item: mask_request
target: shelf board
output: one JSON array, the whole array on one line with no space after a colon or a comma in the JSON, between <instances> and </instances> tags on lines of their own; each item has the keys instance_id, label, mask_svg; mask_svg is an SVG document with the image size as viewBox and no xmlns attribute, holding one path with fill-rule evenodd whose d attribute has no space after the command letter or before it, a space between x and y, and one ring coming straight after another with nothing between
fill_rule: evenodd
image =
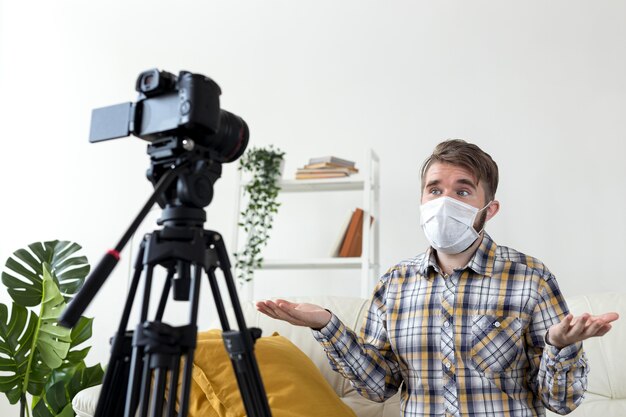
<instances>
[{"instance_id":1,"label":"shelf board","mask_svg":"<svg viewBox=\"0 0 626 417\"><path fill-rule=\"evenodd\" d=\"M362 265L362 259L358 257L342 258L320 258L298 259L270 259L264 260L263 265L261 269L269 270L288 269L359 269Z\"/></svg>"},{"instance_id":2,"label":"shelf board","mask_svg":"<svg viewBox=\"0 0 626 417\"><path fill-rule=\"evenodd\" d=\"M278 182L278 186L280 187L282 192L298 192L321 191L338 191L363 190L365 181L362 177L358 176L354 177L337 178L323 179L309 179L305 180L283 179ZM245 182L242 182L241 187L245 186Z\"/></svg>"}]
</instances>

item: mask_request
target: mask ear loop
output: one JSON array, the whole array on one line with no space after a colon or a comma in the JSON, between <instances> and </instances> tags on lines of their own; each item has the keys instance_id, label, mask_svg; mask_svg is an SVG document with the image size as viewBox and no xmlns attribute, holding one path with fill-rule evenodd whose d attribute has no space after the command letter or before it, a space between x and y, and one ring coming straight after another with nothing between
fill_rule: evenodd
<instances>
[{"instance_id":1,"label":"mask ear loop","mask_svg":"<svg viewBox=\"0 0 626 417\"><path fill-rule=\"evenodd\" d=\"M486 209L492 204L494 200L490 200L492 201L488 202L486 206L481 209L477 211L473 221L475 221L476 218L480 212ZM480 235L484 230L484 226L485 226L484 224L482 228L479 232L478 230L478 235ZM486 222L485 223L486 225Z\"/></svg>"}]
</instances>

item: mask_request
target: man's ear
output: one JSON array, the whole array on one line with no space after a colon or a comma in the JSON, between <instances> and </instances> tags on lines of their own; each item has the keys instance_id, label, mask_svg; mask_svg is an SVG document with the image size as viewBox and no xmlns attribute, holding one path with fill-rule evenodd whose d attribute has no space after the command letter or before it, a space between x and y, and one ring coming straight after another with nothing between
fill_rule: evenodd
<instances>
[{"instance_id":1,"label":"man's ear","mask_svg":"<svg viewBox=\"0 0 626 417\"><path fill-rule=\"evenodd\" d=\"M492 218L498 213L500 208L500 204L498 200L493 200L487 209L487 215L485 220L488 221Z\"/></svg>"}]
</instances>

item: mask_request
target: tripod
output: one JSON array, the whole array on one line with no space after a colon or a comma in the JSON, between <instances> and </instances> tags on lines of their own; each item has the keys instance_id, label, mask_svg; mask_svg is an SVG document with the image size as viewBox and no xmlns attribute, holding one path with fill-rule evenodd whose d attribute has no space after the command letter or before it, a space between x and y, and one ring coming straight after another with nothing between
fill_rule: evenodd
<instances>
[{"instance_id":1,"label":"tripod","mask_svg":"<svg viewBox=\"0 0 626 417\"><path fill-rule=\"evenodd\" d=\"M223 331L223 339L233 366L244 405L248 417L272 417L253 351L254 341L261 336L260 329L247 329L231 272L231 266L222 236L218 232L202 229L207 216L203 208L190 204L180 204L181 201L210 202L212 195L207 196L207 183L211 186L221 173L221 165L207 160L203 148L191 153L187 142L183 152L179 138L169 138L162 143L150 145L148 152L152 155L153 165L148 175L155 184L155 191L114 250L107 253L59 320L62 325L69 327L73 326L119 260L119 254L156 200L165 207L159 223L163 228L145 236L140 246L134 268L134 273L117 332L112 339L111 358L105 375L95 417L134 417L138 409L140 417L186 417L188 413L194 352L196 347L197 321L200 286L204 270L207 275ZM189 323L178 327L171 326L161 321L171 292L174 300L189 300ZM148 319L149 302L152 289L153 273L157 265L168 270L154 321ZM231 330L215 273L218 268L222 271L239 330ZM132 332L126 329L142 275L145 277L140 312L140 322ZM176 151L163 157L164 146ZM176 405L179 380L181 386L178 411ZM175 179L179 180L176 189L170 188ZM173 155L177 164L171 164Z\"/></svg>"}]
</instances>

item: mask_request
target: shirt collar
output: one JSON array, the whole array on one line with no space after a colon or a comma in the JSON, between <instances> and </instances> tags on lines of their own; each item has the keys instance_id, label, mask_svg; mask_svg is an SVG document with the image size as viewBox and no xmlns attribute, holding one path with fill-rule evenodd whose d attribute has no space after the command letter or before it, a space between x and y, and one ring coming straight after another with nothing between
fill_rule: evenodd
<instances>
[{"instance_id":1,"label":"shirt collar","mask_svg":"<svg viewBox=\"0 0 626 417\"><path fill-rule=\"evenodd\" d=\"M469 268L478 274L490 277L493 272L497 245L485 231L480 245L464 269ZM439 267L436 260L435 251L432 247L429 247L422 258L418 268L421 274L426 277L431 269L439 272Z\"/></svg>"},{"instance_id":2,"label":"shirt collar","mask_svg":"<svg viewBox=\"0 0 626 417\"><path fill-rule=\"evenodd\" d=\"M493 272L497 245L485 231L483 234L483 240L466 267L471 269L478 274L490 277Z\"/></svg>"}]
</instances>

